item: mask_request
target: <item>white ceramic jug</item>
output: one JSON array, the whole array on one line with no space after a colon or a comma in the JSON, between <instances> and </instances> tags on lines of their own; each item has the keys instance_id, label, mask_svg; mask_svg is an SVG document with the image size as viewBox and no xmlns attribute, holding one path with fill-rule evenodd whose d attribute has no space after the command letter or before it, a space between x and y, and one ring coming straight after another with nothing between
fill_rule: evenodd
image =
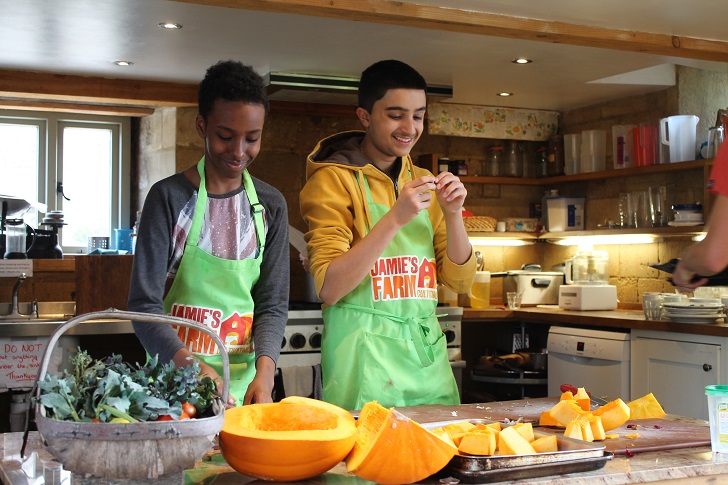
<instances>
[{"instance_id":1,"label":"white ceramic jug","mask_svg":"<svg viewBox=\"0 0 728 485\"><path fill-rule=\"evenodd\" d=\"M696 129L699 118L693 115L680 115L678 116L671 116L660 120L660 141L661 145L660 156L660 163L671 163L694 160L696 159Z\"/></svg>"}]
</instances>

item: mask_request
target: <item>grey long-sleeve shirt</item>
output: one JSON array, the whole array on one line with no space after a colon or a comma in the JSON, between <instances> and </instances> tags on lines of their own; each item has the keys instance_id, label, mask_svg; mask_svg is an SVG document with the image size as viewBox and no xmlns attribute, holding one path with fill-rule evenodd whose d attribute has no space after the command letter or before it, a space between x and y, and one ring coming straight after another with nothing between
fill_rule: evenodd
<instances>
[{"instance_id":1,"label":"grey long-sleeve shirt","mask_svg":"<svg viewBox=\"0 0 728 485\"><path fill-rule=\"evenodd\" d=\"M130 311L164 315L163 301L176 273L194 212L198 191L180 172L158 182L151 188L145 202L139 228L134 258L128 305ZM260 202L263 206L266 229L265 244L259 279L251 291L255 306L252 331L255 346L256 358L265 355L277 362L287 318L289 289L289 250L287 206L282 194L275 188L253 177L253 183ZM135 333L150 356L157 354L163 362L169 361L183 345L172 326L133 322ZM200 246L207 243L213 254L222 247L236 251L244 257L248 241L215 241L215 230L206 234L203 227ZM211 205L230 203L230 199L240 195L247 201L243 187L233 193L220 195L208 195L207 211L215 212ZM238 225L243 228L239 233L245 234L244 228L252 224L249 203L246 210L241 210Z\"/></svg>"}]
</instances>

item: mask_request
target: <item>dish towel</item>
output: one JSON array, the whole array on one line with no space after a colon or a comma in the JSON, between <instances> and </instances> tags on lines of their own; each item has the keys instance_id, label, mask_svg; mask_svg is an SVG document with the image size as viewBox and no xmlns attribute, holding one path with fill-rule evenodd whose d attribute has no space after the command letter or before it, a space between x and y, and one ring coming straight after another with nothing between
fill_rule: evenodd
<instances>
[{"instance_id":1,"label":"dish towel","mask_svg":"<svg viewBox=\"0 0 728 485\"><path fill-rule=\"evenodd\" d=\"M307 397L315 399L322 399L322 391L321 368L320 364L310 366L301 366L283 367L278 369L280 377L280 399L289 396L298 396ZM276 400L278 400L278 394L276 391Z\"/></svg>"}]
</instances>

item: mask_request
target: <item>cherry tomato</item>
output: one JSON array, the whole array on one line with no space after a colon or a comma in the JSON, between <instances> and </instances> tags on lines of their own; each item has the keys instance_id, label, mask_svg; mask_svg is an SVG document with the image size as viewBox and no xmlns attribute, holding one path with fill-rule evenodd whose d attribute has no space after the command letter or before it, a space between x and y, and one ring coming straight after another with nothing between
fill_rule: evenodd
<instances>
[{"instance_id":1,"label":"cherry tomato","mask_svg":"<svg viewBox=\"0 0 728 485\"><path fill-rule=\"evenodd\" d=\"M92 418L91 421L95 423L101 423L101 420L97 418Z\"/></svg>"},{"instance_id":2,"label":"cherry tomato","mask_svg":"<svg viewBox=\"0 0 728 485\"><path fill-rule=\"evenodd\" d=\"M170 415L166 415L159 415L157 419L154 421L172 421L175 419Z\"/></svg>"},{"instance_id":3,"label":"cherry tomato","mask_svg":"<svg viewBox=\"0 0 728 485\"><path fill-rule=\"evenodd\" d=\"M191 418L184 410L181 414L179 419L182 420L187 419L191 419Z\"/></svg>"},{"instance_id":4,"label":"cherry tomato","mask_svg":"<svg viewBox=\"0 0 728 485\"><path fill-rule=\"evenodd\" d=\"M183 412L187 414L189 418L193 418L195 417L197 413L196 408L193 404L187 402L183 402L182 405Z\"/></svg>"}]
</instances>

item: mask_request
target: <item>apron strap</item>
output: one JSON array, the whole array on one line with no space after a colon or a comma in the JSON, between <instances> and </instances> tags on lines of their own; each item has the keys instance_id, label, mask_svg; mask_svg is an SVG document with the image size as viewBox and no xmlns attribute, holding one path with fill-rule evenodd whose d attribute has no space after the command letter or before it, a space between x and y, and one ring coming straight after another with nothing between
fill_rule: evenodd
<instances>
[{"instance_id":1,"label":"apron strap","mask_svg":"<svg viewBox=\"0 0 728 485\"><path fill-rule=\"evenodd\" d=\"M413 343L421 364L425 367L428 367L434 363L434 352L431 345L426 340L426 335L430 332L429 328L421 323L437 315L432 315L424 317L402 317L374 308L347 303L340 302L335 305L340 308L348 308L354 310L380 316L401 324L408 325Z\"/></svg>"},{"instance_id":2,"label":"apron strap","mask_svg":"<svg viewBox=\"0 0 728 485\"><path fill-rule=\"evenodd\" d=\"M250 175L247 169L243 172L243 182L246 192L246 194L251 205L258 243L259 251L259 256L263 251L265 246L263 212L264 208L260 203Z\"/></svg>"}]
</instances>

